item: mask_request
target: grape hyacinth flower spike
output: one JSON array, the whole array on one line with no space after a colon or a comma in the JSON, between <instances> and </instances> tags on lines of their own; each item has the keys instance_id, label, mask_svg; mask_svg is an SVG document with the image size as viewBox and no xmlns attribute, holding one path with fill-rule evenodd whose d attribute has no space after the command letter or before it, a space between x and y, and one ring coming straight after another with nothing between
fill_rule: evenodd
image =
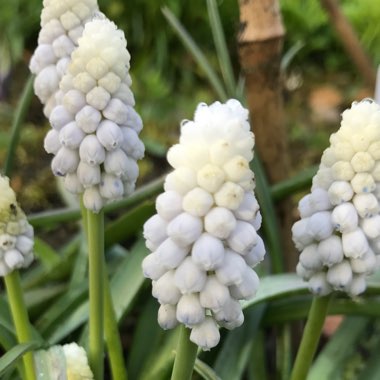
<instances>
[{"instance_id":1,"label":"grape hyacinth flower spike","mask_svg":"<svg viewBox=\"0 0 380 380\"><path fill-rule=\"evenodd\" d=\"M0 276L5 276L17 269L27 267L32 263L34 256L33 257L34 235L33 228L28 222L24 213L21 209L16 200L16 196L9 184L9 179L0 175Z\"/></svg>"},{"instance_id":2,"label":"grape hyacinth flower spike","mask_svg":"<svg viewBox=\"0 0 380 380\"><path fill-rule=\"evenodd\" d=\"M30 328L30 323L22 291L21 282L18 269L28 267L33 261L34 232L33 227L29 224L25 215L17 202L15 193L10 186L8 178L0 175L0 277L3 277L4 282L15 331L18 343L24 343L30 341L32 336ZM18 368L24 373L26 380L35 380L35 374L33 358L32 353L27 353L23 358L23 367Z\"/></svg>"},{"instance_id":3,"label":"grape hyacinth flower spike","mask_svg":"<svg viewBox=\"0 0 380 380\"><path fill-rule=\"evenodd\" d=\"M38 97L44 106L44 114L49 119L51 111L57 104L61 103L62 93L59 89L59 84L69 65L71 54L78 45L78 39L82 35L85 23L91 19L98 10L97 0L44 0L41 16L41 28L38 38L38 45L30 61L30 69L32 73L36 75L34 86L35 93Z\"/></svg>"},{"instance_id":4,"label":"grape hyacinth flower spike","mask_svg":"<svg viewBox=\"0 0 380 380\"><path fill-rule=\"evenodd\" d=\"M294 243L301 252L296 272L309 284L310 290L317 295L326 295L335 290L345 292L354 297L364 292L366 288L366 277L379 267L380 241L380 106L370 100L352 103L351 108L343 112L340 129L330 137L330 146L323 153L319 169L313 180L312 191L301 199L298 206L301 219L295 223L292 229Z\"/></svg>"},{"instance_id":5,"label":"grape hyacinth flower spike","mask_svg":"<svg viewBox=\"0 0 380 380\"><path fill-rule=\"evenodd\" d=\"M60 83L60 90L62 94L62 103L53 108L50 117L51 128L44 141L45 150L55 156L52 161L52 170L55 175L64 177L65 188L72 193L83 194L84 207L98 213L107 201L115 200L131 193L134 189L139 172L137 161L144 156L144 146L138 136L142 128L142 121L134 109L134 98L130 88L132 82L129 73L130 56L126 48L126 41L123 33L113 23L100 14L96 18L86 24L82 35L78 40L78 48L71 54L71 61Z\"/></svg>"},{"instance_id":6,"label":"grape hyacinth flower spike","mask_svg":"<svg viewBox=\"0 0 380 380\"><path fill-rule=\"evenodd\" d=\"M263 241L257 233L261 223L259 207L253 191L255 185L253 173L248 166L253 157L254 137L248 121L248 111L236 100L231 99L224 104L216 102L211 105L199 104L195 112L194 121L182 121L180 141L168 151L167 159L174 170L167 175L164 185L164 192L156 198L157 213L144 224L145 244L151 252L142 263L144 275L152 280L152 293L161 305L158 314L158 322L163 329L170 329L181 323L191 329L190 340L205 350L215 347L220 340L219 325L231 330L241 325L245 321L239 301L252 298L258 289L259 279L253 267L263 260L265 252Z\"/></svg>"}]
</instances>

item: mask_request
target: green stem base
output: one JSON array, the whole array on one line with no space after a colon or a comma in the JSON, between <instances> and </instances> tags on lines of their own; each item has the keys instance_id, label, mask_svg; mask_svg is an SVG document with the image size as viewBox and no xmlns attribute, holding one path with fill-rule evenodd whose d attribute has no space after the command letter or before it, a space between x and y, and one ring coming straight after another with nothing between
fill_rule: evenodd
<instances>
[{"instance_id":1,"label":"green stem base","mask_svg":"<svg viewBox=\"0 0 380 380\"><path fill-rule=\"evenodd\" d=\"M321 297L314 297L309 313L307 322L304 331L291 376L291 380L305 380L307 376L309 369L316 351L321 333L332 295L328 295Z\"/></svg>"},{"instance_id":2,"label":"green stem base","mask_svg":"<svg viewBox=\"0 0 380 380\"><path fill-rule=\"evenodd\" d=\"M104 329L103 298L103 281L104 271L103 267L104 257L104 216L103 212L96 214L88 210L87 215L88 248L89 252L89 340L89 363L94 375L94 380L99 380L103 379L104 373L104 344L103 333Z\"/></svg>"},{"instance_id":3,"label":"green stem base","mask_svg":"<svg viewBox=\"0 0 380 380\"><path fill-rule=\"evenodd\" d=\"M15 327L17 338L19 343L24 343L31 340L30 325L28 315L23 296L19 272L16 270L5 276L4 279L9 303ZM33 354L29 352L23 356L24 371L22 375L25 380L35 380L36 378L33 358Z\"/></svg>"},{"instance_id":4,"label":"green stem base","mask_svg":"<svg viewBox=\"0 0 380 380\"><path fill-rule=\"evenodd\" d=\"M198 346L190 341L190 334L191 330L182 325L181 326L180 335L178 341L176 355L172 373L171 380L190 380L192 375L193 370L195 361L197 356L197 352Z\"/></svg>"}]
</instances>

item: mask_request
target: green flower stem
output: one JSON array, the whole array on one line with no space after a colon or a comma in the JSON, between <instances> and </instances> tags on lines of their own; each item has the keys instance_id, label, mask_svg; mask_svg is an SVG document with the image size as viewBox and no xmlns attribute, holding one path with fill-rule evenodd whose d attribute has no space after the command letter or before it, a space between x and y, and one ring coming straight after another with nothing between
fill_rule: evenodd
<instances>
[{"instance_id":1,"label":"green flower stem","mask_svg":"<svg viewBox=\"0 0 380 380\"><path fill-rule=\"evenodd\" d=\"M24 301L19 272L16 270L5 276L4 279L8 297L8 299L15 327L17 338L19 343L24 343L31 340L30 324L26 307ZM25 380L35 380L36 378L33 358L33 354L30 352L24 355L23 358L24 370L22 375Z\"/></svg>"},{"instance_id":2,"label":"green flower stem","mask_svg":"<svg viewBox=\"0 0 380 380\"><path fill-rule=\"evenodd\" d=\"M175 360L172 375L170 380L190 380L191 378L195 362L197 356L197 352L198 346L190 341L190 334L191 330L187 328L183 325L181 325L180 335L178 341Z\"/></svg>"},{"instance_id":3,"label":"green flower stem","mask_svg":"<svg viewBox=\"0 0 380 380\"><path fill-rule=\"evenodd\" d=\"M116 380L127 380L128 378L123 356L123 350L118 329L117 321L113 305L109 281L106 270L104 269L103 287L104 303L104 331L108 354L111 370L112 378ZM88 241L88 214L83 204L83 200L81 197L80 202L83 228ZM103 257L104 263L103 262L104 268L106 268L104 255Z\"/></svg>"},{"instance_id":4,"label":"green flower stem","mask_svg":"<svg viewBox=\"0 0 380 380\"><path fill-rule=\"evenodd\" d=\"M105 332L105 336L112 377L115 380L127 380L128 378L123 356L123 351L116 317L112 299L110 286L107 274L104 271L104 312Z\"/></svg>"},{"instance_id":5,"label":"green flower stem","mask_svg":"<svg viewBox=\"0 0 380 380\"><path fill-rule=\"evenodd\" d=\"M312 303L309 313L308 318L303 334L300 346L296 358L291 377L291 380L305 380L306 378L315 353L317 348L322 329L328 309L331 298L331 295L320 297L314 297Z\"/></svg>"},{"instance_id":6,"label":"green flower stem","mask_svg":"<svg viewBox=\"0 0 380 380\"><path fill-rule=\"evenodd\" d=\"M104 215L102 211L96 214L87 209L87 221L89 260L89 348L89 362L94 375L95 380L102 380L104 373L103 369L104 365L104 338L103 329L104 327L103 288L104 268L103 270L104 256Z\"/></svg>"}]
</instances>

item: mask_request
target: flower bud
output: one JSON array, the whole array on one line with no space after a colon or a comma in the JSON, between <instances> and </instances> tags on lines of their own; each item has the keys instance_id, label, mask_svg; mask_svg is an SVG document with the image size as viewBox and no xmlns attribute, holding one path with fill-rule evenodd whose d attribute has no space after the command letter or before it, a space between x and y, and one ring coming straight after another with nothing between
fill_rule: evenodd
<instances>
[{"instance_id":1,"label":"flower bud","mask_svg":"<svg viewBox=\"0 0 380 380\"><path fill-rule=\"evenodd\" d=\"M80 159L87 164L94 166L100 165L104 162L106 155L105 150L95 135L90 134L86 136L83 140L80 145L79 150Z\"/></svg>"},{"instance_id":2,"label":"flower bud","mask_svg":"<svg viewBox=\"0 0 380 380\"><path fill-rule=\"evenodd\" d=\"M327 280L326 275L324 272L317 272L317 273L311 276L308 283L309 288L311 292L319 296L323 296L329 294L332 290L330 285Z\"/></svg>"},{"instance_id":3,"label":"flower bud","mask_svg":"<svg viewBox=\"0 0 380 380\"><path fill-rule=\"evenodd\" d=\"M259 286L259 278L254 270L248 267L247 267L243 274L243 279L240 284L231 286L230 289L231 296L236 299L242 299L249 300L255 296Z\"/></svg>"},{"instance_id":4,"label":"flower bud","mask_svg":"<svg viewBox=\"0 0 380 380\"><path fill-rule=\"evenodd\" d=\"M353 169L356 173L365 172L369 172L374 168L375 162L375 161L369 153L365 151L358 151L360 152L355 153L351 160L351 164Z\"/></svg>"},{"instance_id":5,"label":"flower bud","mask_svg":"<svg viewBox=\"0 0 380 380\"><path fill-rule=\"evenodd\" d=\"M207 271L213 270L219 267L223 263L224 257L224 246L221 240L207 233L203 233L197 240L193 245L191 253L193 261L200 267Z\"/></svg>"},{"instance_id":6,"label":"flower bud","mask_svg":"<svg viewBox=\"0 0 380 380\"><path fill-rule=\"evenodd\" d=\"M47 153L53 154L57 154L60 148L61 148L61 144L59 138L59 134L56 130L52 129L46 134L44 141L44 148Z\"/></svg>"},{"instance_id":7,"label":"flower bud","mask_svg":"<svg viewBox=\"0 0 380 380\"><path fill-rule=\"evenodd\" d=\"M356 194L353 199L353 203L358 213L361 218L369 218L379 213L380 207L379 209L379 204L374 194L370 193L362 193L360 194Z\"/></svg>"},{"instance_id":8,"label":"flower bud","mask_svg":"<svg viewBox=\"0 0 380 380\"><path fill-rule=\"evenodd\" d=\"M181 195L184 195L195 187L196 187L196 175L193 169L185 167L181 167L168 174L165 180L164 187L164 191L168 191L172 190L177 192Z\"/></svg>"},{"instance_id":9,"label":"flower bud","mask_svg":"<svg viewBox=\"0 0 380 380\"><path fill-rule=\"evenodd\" d=\"M376 184L371 174L367 173L358 173L352 178L351 183L352 187L355 193L359 194L360 193L368 193L374 191L376 187Z\"/></svg>"},{"instance_id":10,"label":"flower bud","mask_svg":"<svg viewBox=\"0 0 380 380\"><path fill-rule=\"evenodd\" d=\"M83 161L80 161L78 166L77 173L79 180L84 187L86 188L99 184L101 181L101 170L99 165L94 166L90 165Z\"/></svg>"},{"instance_id":11,"label":"flower bud","mask_svg":"<svg viewBox=\"0 0 380 380\"><path fill-rule=\"evenodd\" d=\"M203 227L201 219L185 212L175 217L168 225L167 230L167 234L178 244L183 246L187 246L193 243L198 239L202 232Z\"/></svg>"},{"instance_id":12,"label":"flower bud","mask_svg":"<svg viewBox=\"0 0 380 380\"><path fill-rule=\"evenodd\" d=\"M102 209L103 205L103 201L99 191L97 187L93 186L95 187L89 187L84 190L83 195L83 201L85 208L91 210L95 213L97 213Z\"/></svg>"},{"instance_id":13,"label":"flower bud","mask_svg":"<svg viewBox=\"0 0 380 380\"><path fill-rule=\"evenodd\" d=\"M61 147L52 161L51 165L53 173L57 176L63 176L68 173L72 173L76 171L79 163L79 155L77 151L65 147Z\"/></svg>"},{"instance_id":14,"label":"flower bud","mask_svg":"<svg viewBox=\"0 0 380 380\"><path fill-rule=\"evenodd\" d=\"M318 253L318 245L316 244L310 244L302 250L299 259L301 263L306 269L313 270L319 270L323 267L322 259Z\"/></svg>"},{"instance_id":15,"label":"flower bud","mask_svg":"<svg viewBox=\"0 0 380 380\"><path fill-rule=\"evenodd\" d=\"M380 215L377 215L372 217L363 219L361 222L361 227L366 236L370 239L375 239L379 237L380 235Z\"/></svg>"},{"instance_id":16,"label":"flower bud","mask_svg":"<svg viewBox=\"0 0 380 380\"><path fill-rule=\"evenodd\" d=\"M307 226L309 232L313 237L315 239L319 241L327 238L332 235L333 229L333 225L331 219L331 213L327 211L315 212L309 219Z\"/></svg>"},{"instance_id":17,"label":"flower bud","mask_svg":"<svg viewBox=\"0 0 380 380\"><path fill-rule=\"evenodd\" d=\"M99 190L102 197L106 199L114 200L122 198L122 197L124 193L124 188L122 180L116 176L111 174L105 173L103 175L102 173L101 181L99 186Z\"/></svg>"},{"instance_id":18,"label":"flower bud","mask_svg":"<svg viewBox=\"0 0 380 380\"><path fill-rule=\"evenodd\" d=\"M352 198L354 193L351 186L349 182L343 181L334 181L329 188L328 193L329 198L330 202L334 205L338 205L345 202L349 202Z\"/></svg>"},{"instance_id":19,"label":"flower bud","mask_svg":"<svg viewBox=\"0 0 380 380\"><path fill-rule=\"evenodd\" d=\"M116 124L108 120L105 120L100 123L98 127L96 132L96 136L100 142L106 149L110 151L118 148L122 142L123 136L120 127Z\"/></svg>"},{"instance_id":20,"label":"flower bud","mask_svg":"<svg viewBox=\"0 0 380 380\"><path fill-rule=\"evenodd\" d=\"M228 287L220 282L215 275L210 275L207 279L206 283L203 289L201 290L199 295L200 299L200 303L203 307L208 309L217 310L221 308L230 298L230 293Z\"/></svg>"},{"instance_id":21,"label":"flower bud","mask_svg":"<svg viewBox=\"0 0 380 380\"><path fill-rule=\"evenodd\" d=\"M183 210L194 216L202 217L202 216L206 215L212 206L214 202L214 200L211 194L205 190L199 187L197 187L189 191L184 197L182 205Z\"/></svg>"},{"instance_id":22,"label":"flower bud","mask_svg":"<svg viewBox=\"0 0 380 380\"><path fill-rule=\"evenodd\" d=\"M224 171L218 167L220 166L209 164L207 164L198 171L197 176L197 181L198 185L207 191L213 193L217 191L221 186L224 183L225 177Z\"/></svg>"},{"instance_id":23,"label":"flower bud","mask_svg":"<svg viewBox=\"0 0 380 380\"><path fill-rule=\"evenodd\" d=\"M176 285L180 290L182 294L187 294L196 292L200 292L203 288L205 284L207 279L207 275L205 271L198 267L194 262L191 257L186 257L183 261L175 271L174 281Z\"/></svg>"},{"instance_id":24,"label":"flower bud","mask_svg":"<svg viewBox=\"0 0 380 380\"><path fill-rule=\"evenodd\" d=\"M352 271L349 261L345 260L340 263L333 266L328 269L326 277L328 282L334 289L338 290L342 290L350 284L352 280Z\"/></svg>"},{"instance_id":25,"label":"flower bud","mask_svg":"<svg viewBox=\"0 0 380 380\"><path fill-rule=\"evenodd\" d=\"M149 240L156 244L161 244L167 237L166 229L167 227L167 222L159 214L155 214L146 221L143 227L143 235L146 240Z\"/></svg>"},{"instance_id":26,"label":"flower bud","mask_svg":"<svg viewBox=\"0 0 380 380\"><path fill-rule=\"evenodd\" d=\"M154 252L145 257L142 263L142 268L144 276L153 280L156 281L161 277L167 272L167 269L162 265L160 255L156 252Z\"/></svg>"},{"instance_id":27,"label":"flower bud","mask_svg":"<svg viewBox=\"0 0 380 380\"><path fill-rule=\"evenodd\" d=\"M244 193L244 196L239 206L235 211L234 209L234 215L238 218L247 221L254 219L256 214L259 209L259 205L255 196L253 192L252 191L248 191Z\"/></svg>"},{"instance_id":28,"label":"flower bud","mask_svg":"<svg viewBox=\"0 0 380 380\"><path fill-rule=\"evenodd\" d=\"M230 330L240 326L244 321L244 315L243 315L240 303L236 300L230 299L222 308L217 311L213 312L213 314L217 322L222 326Z\"/></svg>"},{"instance_id":29,"label":"flower bud","mask_svg":"<svg viewBox=\"0 0 380 380\"><path fill-rule=\"evenodd\" d=\"M224 260L221 266L216 269L215 274L219 281L225 285L229 286L232 285L236 285L240 284L243 280L243 275L247 267L245 262L243 258L237 253L231 250L227 249L225 252Z\"/></svg>"},{"instance_id":30,"label":"flower bud","mask_svg":"<svg viewBox=\"0 0 380 380\"><path fill-rule=\"evenodd\" d=\"M343 203L334 208L331 215L332 222L335 229L343 233L355 230L358 225L358 215L356 210L353 204L349 203Z\"/></svg>"},{"instance_id":31,"label":"flower bud","mask_svg":"<svg viewBox=\"0 0 380 380\"><path fill-rule=\"evenodd\" d=\"M206 231L212 235L218 238L222 239L226 239L234 229L236 225L236 220L232 212L226 208L218 207L213 207L208 213L205 217L204 222L204 226Z\"/></svg>"},{"instance_id":32,"label":"flower bud","mask_svg":"<svg viewBox=\"0 0 380 380\"><path fill-rule=\"evenodd\" d=\"M180 290L179 290L174 281L174 271L168 271L162 275L157 281L152 281L152 295L162 304L169 304L173 305L177 304L181 296Z\"/></svg>"},{"instance_id":33,"label":"flower bud","mask_svg":"<svg viewBox=\"0 0 380 380\"><path fill-rule=\"evenodd\" d=\"M242 187L232 182L225 182L222 186L214 195L216 205L220 207L225 207L232 210L236 210L239 206L243 199L244 195L244 191Z\"/></svg>"},{"instance_id":34,"label":"flower bud","mask_svg":"<svg viewBox=\"0 0 380 380\"><path fill-rule=\"evenodd\" d=\"M186 327L190 327L198 324L202 322L205 318L205 309L201 305L199 300L199 296L196 294L183 294L177 304L176 316L179 323L183 323Z\"/></svg>"},{"instance_id":35,"label":"flower bud","mask_svg":"<svg viewBox=\"0 0 380 380\"><path fill-rule=\"evenodd\" d=\"M182 198L177 192L173 191L166 191L158 196L156 200L156 208L157 212L162 218L166 220L170 220L174 218L182 212Z\"/></svg>"},{"instance_id":36,"label":"flower bud","mask_svg":"<svg viewBox=\"0 0 380 380\"><path fill-rule=\"evenodd\" d=\"M227 241L230 247L235 251L243 255L244 255L251 251L256 244L258 240L258 236L253 226L247 222L241 221L237 221L235 228L229 236Z\"/></svg>"},{"instance_id":37,"label":"flower bud","mask_svg":"<svg viewBox=\"0 0 380 380\"><path fill-rule=\"evenodd\" d=\"M220 335L219 330L213 318L209 317L206 317L203 322L197 325L193 326L190 336L191 341L196 344L200 347L205 351L209 350L214 347L218 344L220 339Z\"/></svg>"},{"instance_id":38,"label":"flower bud","mask_svg":"<svg viewBox=\"0 0 380 380\"><path fill-rule=\"evenodd\" d=\"M89 105L85 105L75 116L75 120L78 127L82 129L85 133L94 133L97 129L100 123L102 116L100 112L96 109L92 107Z\"/></svg>"},{"instance_id":39,"label":"flower bud","mask_svg":"<svg viewBox=\"0 0 380 380\"><path fill-rule=\"evenodd\" d=\"M360 228L355 229L355 230L348 232L342 234L342 240L344 255L348 258L359 258L363 256L367 252L369 248L368 242L363 232Z\"/></svg>"},{"instance_id":40,"label":"flower bud","mask_svg":"<svg viewBox=\"0 0 380 380\"><path fill-rule=\"evenodd\" d=\"M160 262L163 267L167 269L175 269L181 264L188 253L188 248L180 246L174 242L171 238L168 238L162 242L159 246L156 251L160 258Z\"/></svg>"},{"instance_id":41,"label":"flower bud","mask_svg":"<svg viewBox=\"0 0 380 380\"><path fill-rule=\"evenodd\" d=\"M344 256L342 243L341 238L335 235L332 235L326 239L319 242L317 250L323 264L329 267L342 261Z\"/></svg>"},{"instance_id":42,"label":"flower bud","mask_svg":"<svg viewBox=\"0 0 380 380\"><path fill-rule=\"evenodd\" d=\"M256 245L249 251L251 252L246 253L243 257L249 267L254 267L263 260L265 255L266 251L263 239L258 235L257 236L257 240Z\"/></svg>"},{"instance_id":43,"label":"flower bud","mask_svg":"<svg viewBox=\"0 0 380 380\"><path fill-rule=\"evenodd\" d=\"M178 321L176 317L176 306L172 305L168 305L162 304L164 305L161 305L158 311L158 322L161 328L165 330L172 329L178 325Z\"/></svg>"}]
</instances>

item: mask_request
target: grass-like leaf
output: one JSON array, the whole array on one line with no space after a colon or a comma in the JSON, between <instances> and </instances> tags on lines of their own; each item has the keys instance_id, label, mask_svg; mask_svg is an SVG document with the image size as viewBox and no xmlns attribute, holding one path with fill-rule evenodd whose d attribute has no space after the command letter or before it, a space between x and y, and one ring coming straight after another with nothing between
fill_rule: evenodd
<instances>
[{"instance_id":1,"label":"grass-like leaf","mask_svg":"<svg viewBox=\"0 0 380 380\"><path fill-rule=\"evenodd\" d=\"M195 362L194 369L204 380L222 380L212 368L204 362L197 358Z\"/></svg>"},{"instance_id":2,"label":"grass-like leaf","mask_svg":"<svg viewBox=\"0 0 380 380\"><path fill-rule=\"evenodd\" d=\"M5 373L5 372L11 369L16 365L18 360L26 353L30 351L34 350L40 347L41 343L37 341L30 342L19 344L15 346L5 353L0 359L0 379Z\"/></svg>"},{"instance_id":3,"label":"grass-like leaf","mask_svg":"<svg viewBox=\"0 0 380 380\"><path fill-rule=\"evenodd\" d=\"M265 303L245 311L245 323L238 329L229 332L226 337L220 350L214 366L213 366L216 372L222 379L237 380L241 379L249 361L251 352L251 344L257 334L266 307Z\"/></svg>"},{"instance_id":4,"label":"grass-like leaf","mask_svg":"<svg viewBox=\"0 0 380 380\"><path fill-rule=\"evenodd\" d=\"M211 84L221 101L226 101L228 98L227 94L222 82L221 82L210 63L208 61L206 57L195 42L191 36L171 11L167 7L163 7L162 11L165 17L173 28L185 46L190 52L198 64L203 70Z\"/></svg>"},{"instance_id":5,"label":"grass-like leaf","mask_svg":"<svg viewBox=\"0 0 380 380\"><path fill-rule=\"evenodd\" d=\"M207 8L215 46L216 48L219 64L226 88L227 88L227 93L231 95L236 97L236 84L232 67L230 56L228 51L224 33L221 22L217 4L216 0L207 0Z\"/></svg>"}]
</instances>

